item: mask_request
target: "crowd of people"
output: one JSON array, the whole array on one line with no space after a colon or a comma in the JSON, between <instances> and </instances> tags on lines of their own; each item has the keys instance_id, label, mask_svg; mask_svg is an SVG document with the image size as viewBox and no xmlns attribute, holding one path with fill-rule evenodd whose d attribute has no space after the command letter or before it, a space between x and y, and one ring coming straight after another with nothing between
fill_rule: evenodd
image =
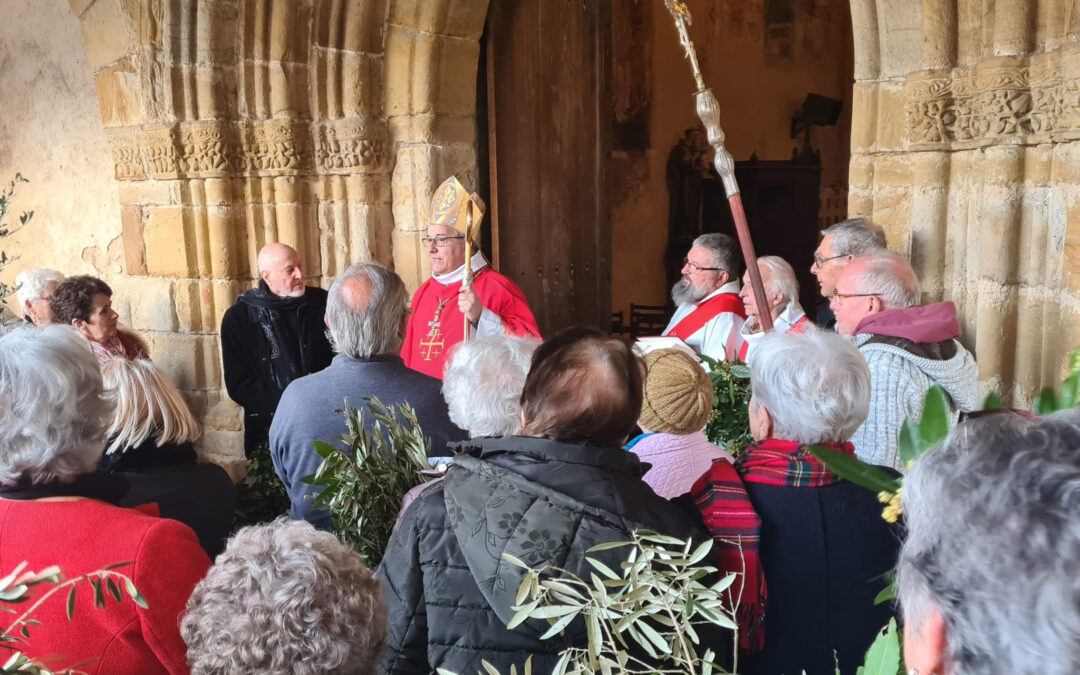
<instances>
[{"instance_id":1,"label":"crowd of people","mask_svg":"<svg viewBox=\"0 0 1080 675\"><path fill-rule=\"evenodd\" d=\"M699 626L699 640L740 673L854 673L879 630L903 608L906 665L912 673L1068 673L1080 666L1080 610L1075 601L1080 530L1070 527L1080 493L1080 412L1042 419L1012 411L975 415L978 372L951 302L922 304L918 280L906 258L888 250L882 230L866 220L852 219L825 229L811 267L828 307L811 318L799 303L799 288L790 262L771 255L757 259L764 296L755 298L733 239L713 232L694 240L671 296L678 309L664 333L679 344L647 352L594 328L571 327L543 339L521 291L480 255L465 255L484 203L451 178L435 193L426 237L433 275L411 298L398 274L373 262L351 265L325 290L308 286L297 250L270 242L258 253L259 282L223 315L221 337L225 385L244 412L246 455L266 454L290 497L289 516L232 531L235 488L225 471L197 457L200 424L140 336L119 326L110 287L101 279L32 268L16 279L26 324L0 336L0 569L60 567L68 579L118 563L148 607L126 602L95 611L91 594L42 602L23 652L96 673L471 673L524 667L548 673L567 647L585 645L591 631L578 619L548 639L549 622L532 618L509 629L526 571L503 558L506 553L534 568L589 578L594 559L617 570L626 550L593 548L649 530L690 542L714 542L707 564L742 575L732 592L738 635ZM331 513L313 508L314 488L304 481L321 463L311 441L333 442L347 430L339 409L367 398L411 405L429 446L434 475L405 496L397 524L376 571L333 536ZM713 383L698 356L748 363L750 447L736 457L703 433L714 407ZM808 449L825 447L905 475L903 523L886 523L877 495L842 479ZM912 467L901 464L897 440L903 420L920 416L924 395L934 383L945 390L953 432ZM896 569L900 604L874 603ZM763 332L760 312L769 312L774 330Z\"/></svg>"}]
</instances>

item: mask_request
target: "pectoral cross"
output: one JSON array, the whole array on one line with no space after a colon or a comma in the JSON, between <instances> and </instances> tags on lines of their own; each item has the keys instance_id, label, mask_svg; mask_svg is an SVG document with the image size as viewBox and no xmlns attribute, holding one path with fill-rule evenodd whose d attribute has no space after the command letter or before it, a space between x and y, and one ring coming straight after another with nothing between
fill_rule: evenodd
<instances>
[{"instance_id":1,"label":"pectoral cross","mask_svg":"<svg viewBox=\"0 0 1080 675\"><path fill-rule=\"evenodd\" d=\"M425 340L421 340L420 344L422 358L426 361L430 361L440 353L445 346L441 326L440 316L443 308L450 298L445 298L440 301L432 320L428 322L429 330Z\"/></svg>"}]
</instances>

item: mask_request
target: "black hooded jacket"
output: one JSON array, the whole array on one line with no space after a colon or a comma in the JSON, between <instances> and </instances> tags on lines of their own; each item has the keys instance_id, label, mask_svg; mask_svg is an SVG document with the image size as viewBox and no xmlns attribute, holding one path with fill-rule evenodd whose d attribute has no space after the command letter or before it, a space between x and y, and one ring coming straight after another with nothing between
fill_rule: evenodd
<instances>
[{"instance_id":1,"label":"black hooded jacket","mask_svg":"<svg viewBox=\"0 0 1080 675\"><path fill-rule=\"evenodd\" d=\"M266 441L270 425L282 392L293 379L322 370L330 364L334 354L326 336L325 317L327 291L316 287L307 287L304 295L297 298L275 296L261 280L258 287L242 294L223 316L221 328L221 343L225 385L230 397L245 410L245 449L248 455L262 442Z\"/></svg>"},{"instance_id":2,"label":"black hooded jacket","mask_svg":"<svg viewBox=\"0 0 1080 675\"><path fill-rule=\"evenodd\" d=\"M634 529L649 529L683 539L702 541L708 536L695 520L679 508L654 493L641 479L644 469L636 456L619 448L560 443L541 438L511 437L465 441L443 481L431 485L408 509L393 534L377 574L382 581L389 614L386 654L381 673L429 673L440 667L456 673L484 672L480 660L486 660L505 674L515 664L519 673L530 655L534 672L549 672L566 646L583 646L587 640L582 627L572 622L565 633L545 641L538 638L549 627L546 621L530 620L509 631L506 627L524 571L501 558L506 551L534 568L557 566L588 580L592 567L585 562L586 550L600 543L631 540ZM628 553L624 548L591 554L616 569Z\"/></svg>"}]
</instances>

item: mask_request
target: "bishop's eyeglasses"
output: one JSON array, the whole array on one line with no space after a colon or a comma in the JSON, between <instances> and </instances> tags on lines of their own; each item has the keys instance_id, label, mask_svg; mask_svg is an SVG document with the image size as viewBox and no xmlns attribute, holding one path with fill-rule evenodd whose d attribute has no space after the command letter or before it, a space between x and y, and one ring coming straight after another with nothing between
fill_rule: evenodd
<instances>
[{"instance_id":1,"label":"bishop's eyeglasses","mask_svg":"<svg viewBox=\"0 0 1080 675\"><path fill-rule=\"evenodd\" d=\"M450 241L464 239L464 236L454 236L448 237L444 236L430 237L426 237L421 238L421 242L424 246L429 247L433 245L437 248L441 248L447 245Z\"/></svg>"}]
</instances>

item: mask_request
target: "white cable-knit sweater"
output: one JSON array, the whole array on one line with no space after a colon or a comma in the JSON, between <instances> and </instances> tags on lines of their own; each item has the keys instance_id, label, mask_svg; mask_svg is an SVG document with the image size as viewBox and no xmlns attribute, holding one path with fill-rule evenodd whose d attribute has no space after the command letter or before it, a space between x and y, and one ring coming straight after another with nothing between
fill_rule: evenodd
<instances>
[{"instance_id":1,"label":"white cable-knit sweater","mask_svg":"<svg viewBox=\"0 0 1080 675\"><path fill-rule=\"evenodd\" d=\"M933 384L938 384L946 391L951 411L950 427L955 425L960 412L969 412L978 406L978 370L973 356L957 341L957 353L948 360L933 360L915 355L899 347L886 344L865 344L874 335L860 334L853 337L869 366L871 378L871 392L869 416L851 439L857 456L863 461L904 471L899 455L899 432L906 418L920 419L926 393Z\"/></svg>"}]
</instances>

